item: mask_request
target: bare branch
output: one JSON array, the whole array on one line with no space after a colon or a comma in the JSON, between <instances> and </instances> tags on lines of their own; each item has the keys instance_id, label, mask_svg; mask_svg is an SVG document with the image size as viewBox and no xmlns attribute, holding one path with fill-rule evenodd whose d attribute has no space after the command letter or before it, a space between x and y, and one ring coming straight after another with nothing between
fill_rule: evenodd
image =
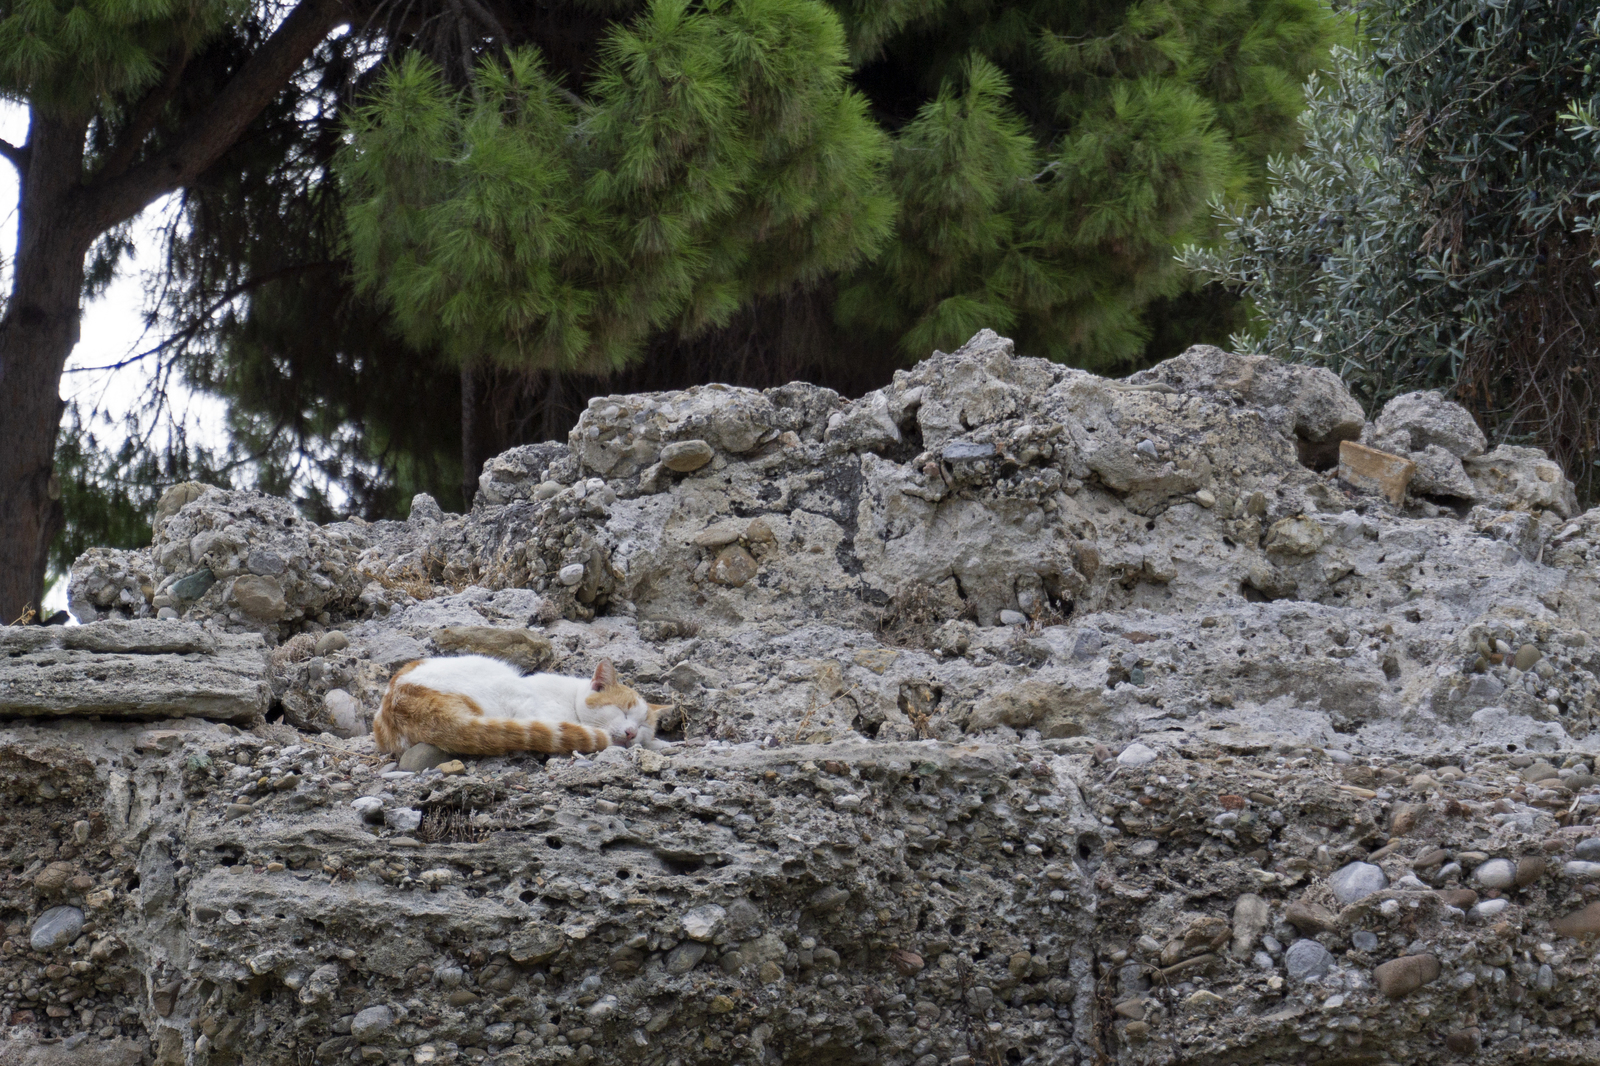
<instances>
[{"instance_id":1,"label":"bare branch","mask_svg":"<svg viewBox=\"0 0 1600 1066\"><path fill-rule=\"evenodd\" d=\"M26 146L18 146L0 138L0 156L4 156L17 170L20 176L25 172L29 153Z\"/></svg>"},{"instance_id":2,"label":"bare branch","mask_svg":"<svg viewBox=\"0 0 1600 1066\"><path fill-rule=\"evenodd\" d=\"M302 0L201 114L187 125L170 149L85 190L79 203L80 219L92 232L101 232L133 216L153 200L192 181L227 151L237 140L319 44L344 18L343 0Z\"/></svg>"}]
</instances>

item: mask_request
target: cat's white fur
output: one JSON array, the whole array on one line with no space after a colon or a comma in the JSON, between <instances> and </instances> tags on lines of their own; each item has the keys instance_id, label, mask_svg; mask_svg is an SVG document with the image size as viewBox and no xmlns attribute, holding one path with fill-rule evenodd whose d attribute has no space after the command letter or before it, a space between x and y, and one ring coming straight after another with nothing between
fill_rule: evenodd
<instances>
[{"instance_id":1,"label":"cat's white fur","mask_svg":"<svg viewBox=\"0 0 1600 1066\"><path fill-rule=\"evenodd\" d=\"M610 704L592 707L588 700L596 691L592 680L547 673L523 674L504 661L480 655L428 658L404 675L405 684L471 697L490 717L549 723L573 722L604 730L614 746L640 745L655 750L670 745L656 739L649 704L635 693L632 705L623 709Z\"/></svg>"}]
</instances>

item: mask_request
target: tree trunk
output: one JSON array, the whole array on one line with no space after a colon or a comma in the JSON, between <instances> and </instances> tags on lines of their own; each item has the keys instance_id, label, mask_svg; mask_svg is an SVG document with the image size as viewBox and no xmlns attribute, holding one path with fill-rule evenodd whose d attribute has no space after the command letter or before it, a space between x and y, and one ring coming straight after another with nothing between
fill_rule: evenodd
<instances>
[{"instance_id":1,"label":"tree trunk","mask_svg":"<svg viewBox=\"0 0 1600 1066\"><path fill-rule=\"evenodd\" d=\"M479 425L478 412L480 387L478 374L469 362L463 361L460 373L461 407L461 486L464 511L470 511L478 485L478 479L483 461L479 444Z\"/></svg>"},{"instance_id":2,"label":"tree trunk","mask_svg":"<svg viewBox=\"0 0 1600 1066\"><path fill-rule=\"evenodd\" d=\"M64 406L58 388L66 362L78 338L80 300L84 278L84 259L94 235L66 205L80 182L86 122L48 117L35 110L31 117L29 149L20 174L19 229L12 292L0 324L0 522L0 625L20 620L29 608L39 610L50 544L63 523L59 484L53 473L53 452Z\"/></svg>"}]
</instances>

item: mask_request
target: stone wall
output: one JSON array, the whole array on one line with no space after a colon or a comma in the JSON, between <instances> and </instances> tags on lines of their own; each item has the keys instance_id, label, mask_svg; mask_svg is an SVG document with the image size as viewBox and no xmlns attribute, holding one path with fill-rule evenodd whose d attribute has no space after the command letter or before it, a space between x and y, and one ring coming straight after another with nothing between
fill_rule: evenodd
<instances>
[{"instance_id":1,"label":"stone wall","mask_svg":"<svg viewBox=\"0 0 1600 1066\"><path fill-rule=\"evenodd\" d=\"M1591 1061L1599 1056L1590 939L1600 928L1600 783L1594 778L1598 521L1541 453L1488 445L1464 412L1433 394L1399 398L1370 423L1333 374L1200 348L1120 383L1027 358L987 331L855 402L809 385L596 397L565 444L522 447L486 463L473 513L455 517L420 495L407 522L307 524L285 500L188 484L167 493L146 551L91 550L73 570L70 599L82 629L0 631L0 902L0 1063L606 1062L979 1064ZM576 674L606 657L667 714L668 751L387 764L366 729L392 669L411 658L465 650ZM1389 453L1403 480L1393 503L1338 464L1352 441Z\"/></svg>"}]
</instances>

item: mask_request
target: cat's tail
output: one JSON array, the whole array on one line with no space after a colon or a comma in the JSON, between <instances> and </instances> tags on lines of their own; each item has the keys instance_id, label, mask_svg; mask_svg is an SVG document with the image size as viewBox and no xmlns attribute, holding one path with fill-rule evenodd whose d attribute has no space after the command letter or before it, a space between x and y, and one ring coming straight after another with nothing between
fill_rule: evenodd
<instances>
[{"instance_id":1,"label":"cat's tail","mask_svg":"<svg viewBox=\"0 0 1600 1066\"><path fill-rule=\"evenodd\" d=\"M428 743L453 754L489 756L519 751L554 753L595 752L610 746L610 739L605 731L576 723L551 723L485 716L480 705L469 697L405 683L404 676L416 663L401 668L392 680L373 723L373 734L379 751L398 754L413 744Z\"/></svg>"}]
</instances>

